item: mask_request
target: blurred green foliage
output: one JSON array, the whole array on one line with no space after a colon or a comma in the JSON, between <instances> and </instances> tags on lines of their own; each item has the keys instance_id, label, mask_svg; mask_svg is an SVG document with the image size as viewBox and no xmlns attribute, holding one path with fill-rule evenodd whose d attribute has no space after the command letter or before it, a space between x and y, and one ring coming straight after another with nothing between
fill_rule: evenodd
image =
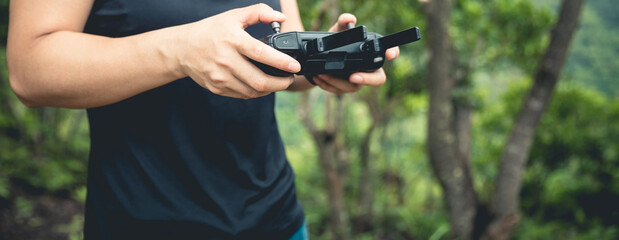
<instances>
[{"instance_id":1,"label":"blurred green foliage","mask_svg":"<svg viewBox=\"0 0 619 240\"><path fill-rule=\"evenodd\" d=\"M588 1L563 75L552 102L538 127L524 180L521 201L524 218L515 234L514 239L619 239L619 211L615 204L619 201L619 110L618 88L619 64L616 56L619 49L616 7L612 0ZM457 0L450 29L458 55L458 64L470 69L469 78L470 88L454 93L464 96L474 105L472 150L473 174L480 197L487 201L491 193L502 148L524 95L530 86L530 76L548 42L548 32L556 17L553 8L557 1L499 0ZM358 233L354 239L446 239L449 233L448 217L442 202L441 189L432 174L425 151L427 97L425 93L425 65L427 54L424 37L420 42L403 46L398 60L385 66L390 81L381 88L381 101L398 98L400 102L391 115L388 124L378 130L372 139L372 160L376 170L374 211L376 225L371 231ZM84 111L46 108L29 109L22 105L10 90L6 66L5 43L8 1L0 0L0 35L2 42L0 49L0 200L13 200L12 206L19 208L15 220L27 224L37 225L37 220L28 220L33 210L33 203L20 195L16 188L26 188L31 192L61 196L84 201L87 159L89 148L88 124ZM328 217L327 198L314 144L298 119L296 110L299 97L297 93L278 93L276 113L290 162L295 170L298 195L305 209L312 239L329 239L326 223ZM425 19L420 2L396 0L372 1L351 0L341 2L341 11L355 13L362 24L372 31L387 34L413 26L425 29ZM346 179L346 199L348 211L353 219L359 211L356 201L360 171L358 151L360 142L371 121L367 107L359 98L366 90L356 95L344 96L345 109L344 138L350 150L346 155L351 161L351 173ZM299 0L306 30L318 15L321 1ZM83 219L78 216L70 223L59 226L58 231L71 233L71 239L79 239L78 232ZM319 96L313 106L316 119L324 119L323 98ZM330 24L325 20L322 31Z\"/></svg>"},{"instance_id":2,"label":"blurred green foliage","mask_svg":"<svg viewBox=\"0 0 619 240\"><path fill-rule=\"evenodd\" d=\"M583 84L592 86L611 97L619 97L619 84L617 84L617 76L619 76L619 59L617 56L619 52L619 21L617 12L619 11L615 1L609 0L595 0L590 2L584 10L581 20L579 31L577 32L573 41L569 59L566 66L565 72L569 77Z\"/></svg>"},{"instance_id":3,"label":"blurred green foliage","mask_svg":"<svg viewBox=\"0 0 619 240\"><path fill-rule=\"evenodd\" d=\"M619 129L619 100L608 97L594 89L574 81L559 83L552 101L536 132L534 144L531 151L521 194L521 207L526 216L516 233L516 238L523 239L614 239L619 237L619 229L616 225L619 220L619 213L616 203L619 199L619 156L617 149L619 149ZM477 115L474 121L475 132L473 152L477 177L481 183L478 189L483 197L488 198L492 180L497 174L497 162L510 126L530 85L530 80L525 80L513 82L497 103L488 105Z\"/></svg>"},{"instance_id":4,"label":"blurred green foliage","mask_svg":"<svg viewBox=\"0 0 619 240\"><path fill-rule=\"evenodd\" d=\"M521 194L522 210L525 216L515 234L514 239L616 239L619 235L619 212L616 205L619 200L619 135L619 100L610 98L592 88L571 82L560 84L547 112L544 116L536 134ZM407 98L404 105L417 110L407 114L396 113L388 126L374 140L374 161L381 176L374 180L377 187L375 207L377 230L362 236L357 239L373 239L382 232L396 239L408 239L408 235L423 239L434 239L438 236L447 237L449 227L446 213L443 208L440 186L435 182L425 156L425 108L427 103L424 95ZM278 116L289 158L296 172L299 196L306 211L312 239L328 239L325 224L328 214L320 169L315 160L316 152L307 134L298 120L294 108L297 96L291 93L278 94ZM512 82L507 91L500 96L498 101L488 97L483 98L483 106L473 118L473 163L478 193L487 201L492 189L492 181L496 177L499 158L513 119L530 84L530 79L519 79ZM364 120L369 122L367 113L354 113L366 111L360 103L349 103L354 110L346 113L356 121L346 121L350 126L348 130L356 129L361 135ZM355 183L349 183L348 194L349 211L355 213ZM353 170L347 181L356 181L359 171ZM390 176L400 176L403 186L399 186Z\"/></svg>"}]
</instances>

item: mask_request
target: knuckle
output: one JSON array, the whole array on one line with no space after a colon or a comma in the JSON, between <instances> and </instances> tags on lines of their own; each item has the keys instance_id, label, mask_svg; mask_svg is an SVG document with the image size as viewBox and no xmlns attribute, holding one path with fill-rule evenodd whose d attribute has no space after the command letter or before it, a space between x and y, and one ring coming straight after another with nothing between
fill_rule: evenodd
<instances>
[{"instance_id":1,"label":"knuckle","mask_svg":"<svg viewBox=\"0 0 619 240\"><path fill-rule=\"evenodd\" d=\"M265 47L267 45L261 44L257 44L255 47L254 52L255 50L255 54L260 55L264 53Z\"/></svg>"},{"instance_id":2,"label":"knuckle","mask_svg":"<svg viewBox=\"0 0 619 240\"><path fill-rule=\"evenodd\" d=\"M261 94L259 91L254 90L250 90L247 94L247 97L251 98L255 98L260 97L260 93Z\"/></svg>"},{"instance_id":3,"label":"knuckle","mask_svg":"<svg viewBox=\"0 0 619 240\"><path fill-rule=\"evenodd\" d=\"M253 57L259 57L263 54L264 50L264 46L261 44L257 44L255 45L250 47L250 52Z\"/></svg>"},{"instance_id":4,"label":"knuckle","mask_svg":"<svg viewBox=\"0 0 619 240\"><path fill-rule=\"evenodd\" d=\"M230 69L232 65L232 64L229 63L228 58L215 58L214 63L217 65L221 68L225 68Z\"/></svg>"},{"instance_id":5,"label":"knuckle","mask_svg":"<svg viewBox=\"0 0 619 240\"><path fill-rule=\"evenodd\" d=\"M264 3L260 3L256 4L256 7L262 10L267 10L272 9L271 7Z\"/></svg>"},{"instance_id":6,"label":"knuckle","mask_svg":"<svg viewBox=\"0 0 619 240\"><path fill-rule=\"evenodd\" d=\"M267 85L266 80L261 78L259 78L255 80L255 81L252 85L252 86L254 89L254 90L262 92L266 91L268 86Z\"/></svg>"},{"instance_id":7,"label":"knuckle","mask_svg":"<svg viewBox=\"0 0 619 240\"><path fill-rule=\"evenodd\" d=\"M216 72L210 72L208 75L208 76L211 81L212 82L217 85L224 84L226 81L226 79L223 74Z\"/></svg>"},{"instance_id":8,"label":"knuckle","mask_svg":"<svg viewBox=\"0 0 619 240\"><path fill-rule=\"evenodd\" d=\"M224 33L219 39L219 41L221 41L219 45L226 45L235 46L236 42L235 40L234 42L235 36L230 30L229 32Z\"/></svg>"},{"instance_id":9,"label":"knuckle","mask_svg":"<svg viewBox=\"0 0 619 240\"><path fill-rule=\"evenodd\" d=\"M220 39L221 43L223 43L222 45L237 47L239 46L239 42L238 39L240 38L240 34L239 34L235 31L227 31L224 34Z\"/></svg>"}]
</instances>

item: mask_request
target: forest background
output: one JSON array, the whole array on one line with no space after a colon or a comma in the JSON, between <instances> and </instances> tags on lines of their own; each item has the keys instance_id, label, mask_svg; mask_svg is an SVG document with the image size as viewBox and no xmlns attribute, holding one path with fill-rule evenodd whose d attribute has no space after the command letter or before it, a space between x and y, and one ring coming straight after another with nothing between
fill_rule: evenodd
<instances>
[{"instance_id":1,"label":"forest background","mask_svg":"<svg viewBox=\"0 0 619 240\"><path fill-rule=\"evenodd\" d=\"M366 1L298 0L306 30L326 30L340 12L351 12L371 31L386 34L414 26L421 27L422 41L402 46L400 58L385 65L389 82L380 88L367 88L356 94L334 96L317 89L305 94L278 92L276 112L288 157L295 171L298 194L306 212L311 239L501 239L619 239L619 83L619 9L613 0L587 0L575 18L578 22L557 84L551 87L552 97L540 120L533 125L530 148L525 148L522 177L508 188L517 193L516 212L498 218L499 182L509 164L502 164L521 111L530 92L536 89L546 52L553 45L551 31L560 19L561 5L574 0L452 0L407 1L401 0ZM6 38L8 19L8 0L0 0L0 239L81 239L89 141L86 111L48 108L28 109L19 102L10 90L6 65ZM450 126L443 133L434 128L433 109L441 95L445 104ZM436 139L447 139L443 153L453 151L457 157L443 159L434 149ZM458 182L471 184L469 192L459 193L450 184L451 177L466 179ZM436 95L440 76L452 79L446 94ZM442 76L433 65L441 56L451 56L442 68L450 70ZM453 201L454 195L472 199L473 207L457 207L463 200ZM496 219L507 221L494 236L491 230ZM436 42L444 43L443 55L437 53ZM461 224L459 216L469 216L470 224ZM445 170L455 158L457 168Z\"/></svg>"}]
</instances>

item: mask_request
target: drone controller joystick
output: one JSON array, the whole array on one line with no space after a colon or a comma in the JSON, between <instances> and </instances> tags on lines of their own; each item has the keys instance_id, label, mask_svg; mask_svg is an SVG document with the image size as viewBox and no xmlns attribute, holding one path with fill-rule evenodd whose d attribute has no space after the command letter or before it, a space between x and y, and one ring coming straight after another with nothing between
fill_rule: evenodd
<instances>
[{"instance_id":1,"label":"drone controller joystick","mask_svg":"<svg viewBox=\"0 0 619 240\"><path fill-rule=\"evenodd\" d=\"M311 76L319 74L329 74L346 79L354 72L368 72L381 68L385 61L385 51L390 48L420 40L419 28L415 27L393 34L386 36L367 31L365 26L354 27L353 22L347 25L349 29L338 33L324 32L300 32L296 31L280 33L281 24L274 21L271 25L275 33L260 40L268 45L296 59L301 64L301 71L295 74L305 75L309 81L313 83ZM289 76L296 73L287 72L252 60L253 63L266 73L275 76Z\"/></svg>"}]
</instances>

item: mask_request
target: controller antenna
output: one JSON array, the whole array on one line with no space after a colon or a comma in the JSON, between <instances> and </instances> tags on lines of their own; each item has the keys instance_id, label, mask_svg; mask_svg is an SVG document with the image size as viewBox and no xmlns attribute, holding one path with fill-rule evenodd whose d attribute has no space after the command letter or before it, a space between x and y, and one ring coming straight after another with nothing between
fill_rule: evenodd
<instances>
[{"instance_id":1,"label":"controller antenna","mask_svg":"<svg viewBox=\"0 0 619 240\"><path fill-rule=\"evenodd\" d=\"M355 24L351 22L347 23L347 28L350 29L354 28L355 26Z\"/></svg>"},{"instance_id":2,"label":"controller antenna","mask_svg":"<svg viewBox=\"0 0 619 240\"><path fill-rule=\"evenodd\" d=\"M282 25L278 22L275 21L271 23L271 26L272 28L275 33L280 33L281 26Z\"/></svg>"}]
</instances>

